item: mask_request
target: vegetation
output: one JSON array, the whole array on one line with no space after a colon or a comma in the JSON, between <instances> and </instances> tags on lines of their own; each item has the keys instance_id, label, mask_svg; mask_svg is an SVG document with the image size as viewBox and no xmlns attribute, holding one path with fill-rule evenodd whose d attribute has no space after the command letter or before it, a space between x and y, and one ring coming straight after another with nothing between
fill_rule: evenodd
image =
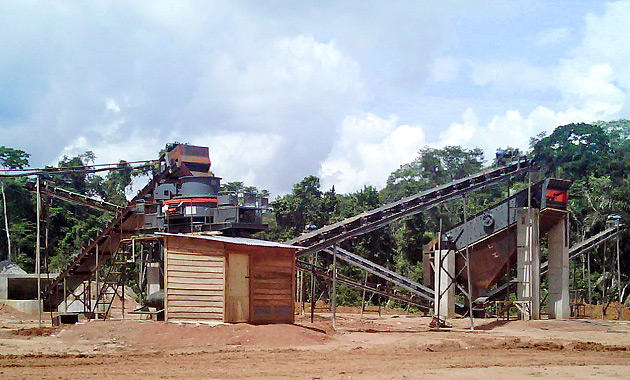
<instances>
[{"instance_id":1,"label":"vegetation","mask_svg":"<svg viewBox=\"0 0 630 380\"><path fill-rule=\"evenodd\" d=\"M50 265L50 270L65 269L71 257L79 253L89 240L94 238L113 216L100 211L54 199L44 198L42 221L42 228L48 230L47 244L41 242L44 250L45 263ZM36 202L34 194L25 188L28 178L3 178L2 182L6 190L6 212L11 240L11 259L30 272L34 272L36 231ZM125 192L129 187L134 173L126 162L121 161L118 168L130 170L111 171L104 177L93 174L88 174L77 170L60 175L42 175L41 180L58 187L85 195L98 197L109 202L123 205L126 201ZM29 155L22 151L0 147L0 163L4 168L13 169L27 167ZM95 155L89 151L74 157L63 156L57 167L80 167L94 163ZM8 252L8 239L0 239L0 252ZM6 227L2 225L2 235L6 237ZM8 258L8 254L3 254L0 258Z\"/></svg>"},{"instance_id":2,"label":"vegetation","mask_svg":"<svg viewBox=\"0 0 630 380\"><path fill-rule=\"evenodd\" d=\"M529 155L541 167L536 179L552 176L573 180L573 185L570 191L571 239L574 243L603 230L609 214L621 215L625 222L630 219L630 121L620 120L610 122L582 123L559 126L549 136L542 134L531 138ZM294 186L291 193L278 197L272 204L269 230L258 236L266 239L284 241L297 236L306 230L315 229L416 193L480 171L486 166L497 165L497 160L485 161L483 150L450 146L439 149L423 147L413 161L402 165L388 176L386 187L380 190L370 186L349 194L338 194L334 188L323 190L318 177L308 176ZM430 241L441 226L446 229L462 220L463 204L461 200L446 203L420 214L403 219L381 229L342 243L343 247L418 281L422 280L422 246ZM56 200L47 200L49 239L47 254L51 269L61 269L90 239L95 237L112 215ZM26 178L1 178L6 200L0 199L6 208L11 242L11 257L26 270L33 271L35 238L35 202L33 194L24 189ZM77 172L44 178L60 187L120 204L126 201L125 195L134 174L131 170L110 171L105 177ZM611 253L600 249L593 252L591 265L595 299L601 298L604 283L609 285L609 293L616 294L616 286L627 287L630 275L630 241L625 235L622 239L622 283L618 284L610 275L612 268ZM526 185L524 178L514 178L510 183L497 185L467 196L467 209L470 214L480 211ZM29 153L1 146L0 151L0 167L13 169L28 167ZM86 152L74 157L62 157L59 167L88 165L94 161L94 153ZM240 182L231 182L221 186L223 192L259 192L256 188ZM8 249L7 231L4 222L0 225L0 259L6 258ZM349 304L357 303L358 292L340 289L340 299ZM364 274L353 268L343 267L343 274L362 282ZM523 154L518 150L509 147L499 150L507 156ZM579 288L585 292L584 280L580 277L575 279ZM330 265L330 257L321 257L320 265ZM122 160L121 169L129 166ZM323 286L317 293L326 293ZM582 262L575 264L580 271ZM610 259L604 263L604 254Z\"/></svg>"},{"instance_id":3,"label":"vegetation","mask_svg":"<svg viewBox=\"0 0 630 380\"><path fill-rule=\"evenodd\" d=\"M533 179L538 180L551 176L573 180L573 185L570 191L570 226L571 242L575 243L604 229L606 218L613 214L621 215L626 222L630 217L630 123L626 120L608 122L570 124L556 128L549 136L542 134L531 139L531 151L524 153L534 159L541 169ZM276 223L266 238L284 240L297 236L308 226L320 227L350 216L477 172L484 168L484 153L479 149L466 149L455 145L439 149L427 147L420 149L416 159L403 165L389 176L386 187L378 191L370 186L351 194L337 195L334 190L322 191L317 177L310 176L294 186L293 192L273 201ZM430 241L441 223L445 230L463 219L463 202L456 201L446 203L420 214L406 218L378 231L342 244L343 247L418 281L422 279L422 246ZM616 294L616 286L627 287L630 276L630 249L628 236L622 239L622 284L617 284L610 274L613 270L611 243L606 254L602 249L592 252L592 284L599 284L593 291L595 301L601 299L604 283L610 294ZM512 182L476 192L467 198L468 214L479 212L507 196L508 190L513 193L526 187L526 178L514 178ZM579 275L575 285L585 300L586 294L585 280ZM342 273L362 282L363 274L343 267ZM517 149L508 147L500 150L507 156L522 155ZM571 263L581 272L582 261ZM369 202L356 202L360 199L369 199ZM497 165L496 158L490 165Z\"/></svg>"}]
</instances>

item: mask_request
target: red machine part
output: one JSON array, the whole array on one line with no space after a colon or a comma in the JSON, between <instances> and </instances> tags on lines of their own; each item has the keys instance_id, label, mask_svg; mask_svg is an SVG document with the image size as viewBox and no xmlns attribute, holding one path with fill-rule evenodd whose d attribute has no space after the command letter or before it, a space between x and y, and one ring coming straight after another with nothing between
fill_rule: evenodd
<instances>
[{"instance_id":1,"label":"red machine part","mask_svg":"<svg viewBox=\"0 0 630 380\"><path fill-rule=\"evenodd\" d=\"M567 203L568 201L568 192L565 190L561 190L547 189L546 194L547 203L548 202Z\"/></svg>"},{"instance_id":2,"label":"red machine part","mask_svg":"<svg viewBox=\"0 0 630 380\"><path fill-rule=\"evenodd\" d=\"M170 212L175 212L180 205L201 205L211 203L218 204L218 198L182 198L180 199L174 199L166 200L162 203L169 208L165 211Z\"/></svg>"}]
</instances>

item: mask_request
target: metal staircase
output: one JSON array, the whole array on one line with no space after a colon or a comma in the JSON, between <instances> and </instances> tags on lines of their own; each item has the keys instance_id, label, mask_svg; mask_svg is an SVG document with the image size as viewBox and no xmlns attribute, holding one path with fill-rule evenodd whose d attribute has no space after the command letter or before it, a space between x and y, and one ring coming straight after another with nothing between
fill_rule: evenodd
<instances>
[{"instance_id":1,"label":"metal staircase","mask_svg":"<svg viewBox=\"0 0 630 380\"><path fill-rule=\"evenodd\" d=\"M91 318L95 317L99 319L106 319L110 312L113 302L118 295L124 298L124 285L127 274L127 267L134 262L130 261L131 253L131 243L125 242L120 245L115 255L111 257L110 264L103 279L91 312ZM118 290L122 288L122 292Z\"/></svg>"}]
</instances>

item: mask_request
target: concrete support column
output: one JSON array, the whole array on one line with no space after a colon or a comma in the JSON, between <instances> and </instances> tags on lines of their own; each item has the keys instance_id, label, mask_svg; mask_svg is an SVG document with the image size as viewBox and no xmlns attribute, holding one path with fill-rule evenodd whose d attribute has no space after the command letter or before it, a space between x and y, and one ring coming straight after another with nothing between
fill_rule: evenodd
<instances>
[{"instance_id":1,"label":"concrete support column","mask_svg":"<svg viewBox=\"0 0 630 380\"><path fill-rule=\"evenodd\" d=\"M435 253L434 263L435 271L435 315L443 319L452 318L455 316L455 285L450 286L455 274L455 252L446 250L436 250ZM440 256L442 259L442 265L440 268ZM443 296L439 297L440 293Z\"/></svg>"},{"instance_id":2,"label":"concrete support column","mask_svg":"<svg viewBox=\"0 0 630 380\"><path fill-rule=\"evenodd\" d=\"M538 209L518 208L517 213L517 300L520 306L525 307L525 312L521 312L521 319L540 319L540 245L539 240Z\"/></svg>"},{"instance_id":3,"label":"concrete support column","mask_svg":"<svg viewBox=\"0 0 630 380\"><path fill-rule=\"evenodd\" d=\"M557 319L568 319L570 315L569 278L568 232L567 219L562 219L548 232L549 250L548 256L549 260L548 281L549 292L548 299L550 317Z\"/></svg>"},{"instance_id":4,"label":"concrete support column","mask_svg":"<svg viewBox=\"0 0 630 380\"><path fill-rule=\"evenodd\" d=\"M8 275L0 275L0 300L5 300L9 299L9 293L8 288L9 290L8 279Z\"/></svg>"},{"instance_id":5,"label":"concrete support column","mask_svg":"<svg viewBox=\"0 0 630 380\"><path fill-rule=\"evenodd\" d=\"M153 294L161 289L160 262L149 262L146 269L147 271L147 296Z\"/></svg>"},{"instance_id":6,"label":"concrete support column","mask_svg":"<svg viewBox=\"0 0 630 380\"><path fill-rule=\"evenodd\" d=\"M430 253L428 252L423 252L423 285L427 287L429 287L433 286L435 281L433 272L431 264L431 260Z\"/></svg>"}]
</instances>

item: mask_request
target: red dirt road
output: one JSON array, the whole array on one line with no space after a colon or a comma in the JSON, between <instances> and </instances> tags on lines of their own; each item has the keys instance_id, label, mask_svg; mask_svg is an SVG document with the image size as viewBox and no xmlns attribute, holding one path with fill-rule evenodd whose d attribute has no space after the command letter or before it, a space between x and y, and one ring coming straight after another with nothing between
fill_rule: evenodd
<instances>
[{"instance_id":1,"label":"red dirt road","mask_svg":"<svg viewBox=\"0 0 630 380\"><path fill-rule=\"evenodd\" d=\"M243 324L210 326L189 324L184 325L149 321L100 321L48 330L33 329L33 319L0 317L0 379L64 379L69 378L128 379L272 379L289 378L312 379L490 379L497 376L510 376L521 379L623 379L630 378L630 326L627 322L567 321L498 322L493 320L477 320L478 330L470 332L466 320L454 320L455 327L449 331L433 331L428 328L429 318L410 316L385 316L381 318L371 315L361 320L358 315L344 313L338 321L339 331L332 331L329 319L321 317L312 325L305 318L298 318L297 325L278 325L256 326Z\"/></svg>"}]
</instances>

